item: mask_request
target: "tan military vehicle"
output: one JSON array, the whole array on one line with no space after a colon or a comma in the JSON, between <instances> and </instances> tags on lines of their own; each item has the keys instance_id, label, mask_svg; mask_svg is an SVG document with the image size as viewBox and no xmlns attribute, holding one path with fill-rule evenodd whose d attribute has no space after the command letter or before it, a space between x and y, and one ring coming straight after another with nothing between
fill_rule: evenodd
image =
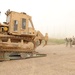
<instances>
[{"instance_id":1,"label":"tan military vehicle","mask_svg":"<svg viewBox=\"0 0 75 75\"><path fill-rule=\"evenodd\" d=\"M27 15L26 13L22 12L21 13L8 10L7 12L6 10L6 14L5 12L7 19L6 17L6 22L3 22L3 24L0 23L0 60L6 60L15 59L26 58L30 58L37 57L46 56L46 54L39 54L39 53L35 51L36 47L38 47L41 43L41 42L44 38L44 37L41 33L40 31L36 31L32 22L31 16Z\"/></svg>"}]
</instances>

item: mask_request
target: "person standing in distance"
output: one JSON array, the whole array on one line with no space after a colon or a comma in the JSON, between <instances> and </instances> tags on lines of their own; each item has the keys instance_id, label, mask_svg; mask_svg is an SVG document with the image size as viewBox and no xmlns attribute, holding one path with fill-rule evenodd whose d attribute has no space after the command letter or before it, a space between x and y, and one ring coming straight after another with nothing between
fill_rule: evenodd
<instances>
[{"instance_id":1,"label":"person standing in distance","mask_svg":"<svg viewBox=\"0 0 75 75\"><path fill-rule=\"evenodd\" d=\"M69 38L70 47L72 47L72 38Z\"/></svg>"},{"instance_id":2,"label":"person standing in distance","mask_svg":"<svg viewBox=\"0 0 75 75\"><path fill-rule=\"evenodd\" d=\"M66 46L67 48L69 41L69 39L67 38L65 38Z\"/></svg>"}]
</instances>

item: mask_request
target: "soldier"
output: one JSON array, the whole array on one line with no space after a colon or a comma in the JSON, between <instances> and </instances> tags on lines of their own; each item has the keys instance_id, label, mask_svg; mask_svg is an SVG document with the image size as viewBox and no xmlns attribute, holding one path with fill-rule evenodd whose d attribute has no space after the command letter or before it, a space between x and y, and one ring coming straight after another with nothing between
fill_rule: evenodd
<instances>
[{"instance_id":1,"label":"soldier","mask_svg":"<svg viewBox=\"0 0 75 75\"><path fill-rule=\"evenodd\" d=\"M72 45L75 45L75 37L73 35L72 41Z\"/></svg>"},{"instance_id":2,"label":"soldier","mask_svg":"<svg viewBox=\"0 0 75 75\"><path fill-rule=\"evenodd\" d=\"M69 38L70 47L72 47L72 40L73 39Z\"/></svg>"},{"instance_id":3,"label":"soldier","mask_svg":"<svg viewBox=\"0 0 75 75\"><path fill-rule=\"evenodd\" d=\"M48 33L46 33L44 38L45 42L44 46L47 45L48 39Z\"/></svg>"},{"instance_id":4,"label":"soldier","mask_svg":"<svg viewBox=\"0 0 75 75\"><path fill-rule=\"evenodd\" d=\"M66 43L66 47L67 47L69 42L68 38L65 38Z\"/></svg>"}]
</instances>

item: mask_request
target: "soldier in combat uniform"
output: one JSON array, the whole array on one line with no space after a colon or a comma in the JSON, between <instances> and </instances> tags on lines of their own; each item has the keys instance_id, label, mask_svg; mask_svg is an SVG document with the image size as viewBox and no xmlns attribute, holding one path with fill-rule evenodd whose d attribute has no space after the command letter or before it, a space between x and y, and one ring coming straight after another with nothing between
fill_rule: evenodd
<instances>
[{"instance_id":1,"label":"soldier in combat uniform","mask_svg":"<svg viewBox=\"0 0 75 75\"><path fill-rule=\"evenodd\" d=\"M72 40L73 39L69 38L70 47L72 47Z\"/></svg>"},{"instance_id":2,"label":"soldier in combat uniform","mask_svg":"<svg viewBox=\"0 0 75 75\"><path fill-rule=\"evenodd\" d=\"M75 37L73 35L72 41L72 45L75 45Z\"/></svg>"},{"instance_id":3,"label":"soldier in combat uniform","mask_svg":"<svg viewBox=\"0 0 75 75\"><path fill-rule=\"evenodd\" d=\"M66 43L66 47L67 47L69 42L68 38L65 38Z\"/></svg>"}]
</instances>

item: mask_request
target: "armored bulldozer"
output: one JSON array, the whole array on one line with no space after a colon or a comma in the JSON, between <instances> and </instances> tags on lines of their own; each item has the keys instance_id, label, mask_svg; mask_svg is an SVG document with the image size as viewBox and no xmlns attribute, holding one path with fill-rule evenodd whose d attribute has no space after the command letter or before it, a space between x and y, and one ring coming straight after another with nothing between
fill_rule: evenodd
<instances>
[{"instance_id":1,"label":"armored bulldozer","mask_svg":"<svg viewBox=\"0 0 75 75\"><path fill-rule=\"evenodd\" d=\"M3 24L0 23L0 60L8 60L15 59L26 58L30 58L37 57L46 56L46 54L41 54L35 51L35 50L41 43L41 42L44 38L44 37L40 31L36 31L33 24L31 17L31 16L28 15L24 12L18 12L7 10L5 14L6 14L6 22L3 22Z\"/></svg>"}]
</instances>

